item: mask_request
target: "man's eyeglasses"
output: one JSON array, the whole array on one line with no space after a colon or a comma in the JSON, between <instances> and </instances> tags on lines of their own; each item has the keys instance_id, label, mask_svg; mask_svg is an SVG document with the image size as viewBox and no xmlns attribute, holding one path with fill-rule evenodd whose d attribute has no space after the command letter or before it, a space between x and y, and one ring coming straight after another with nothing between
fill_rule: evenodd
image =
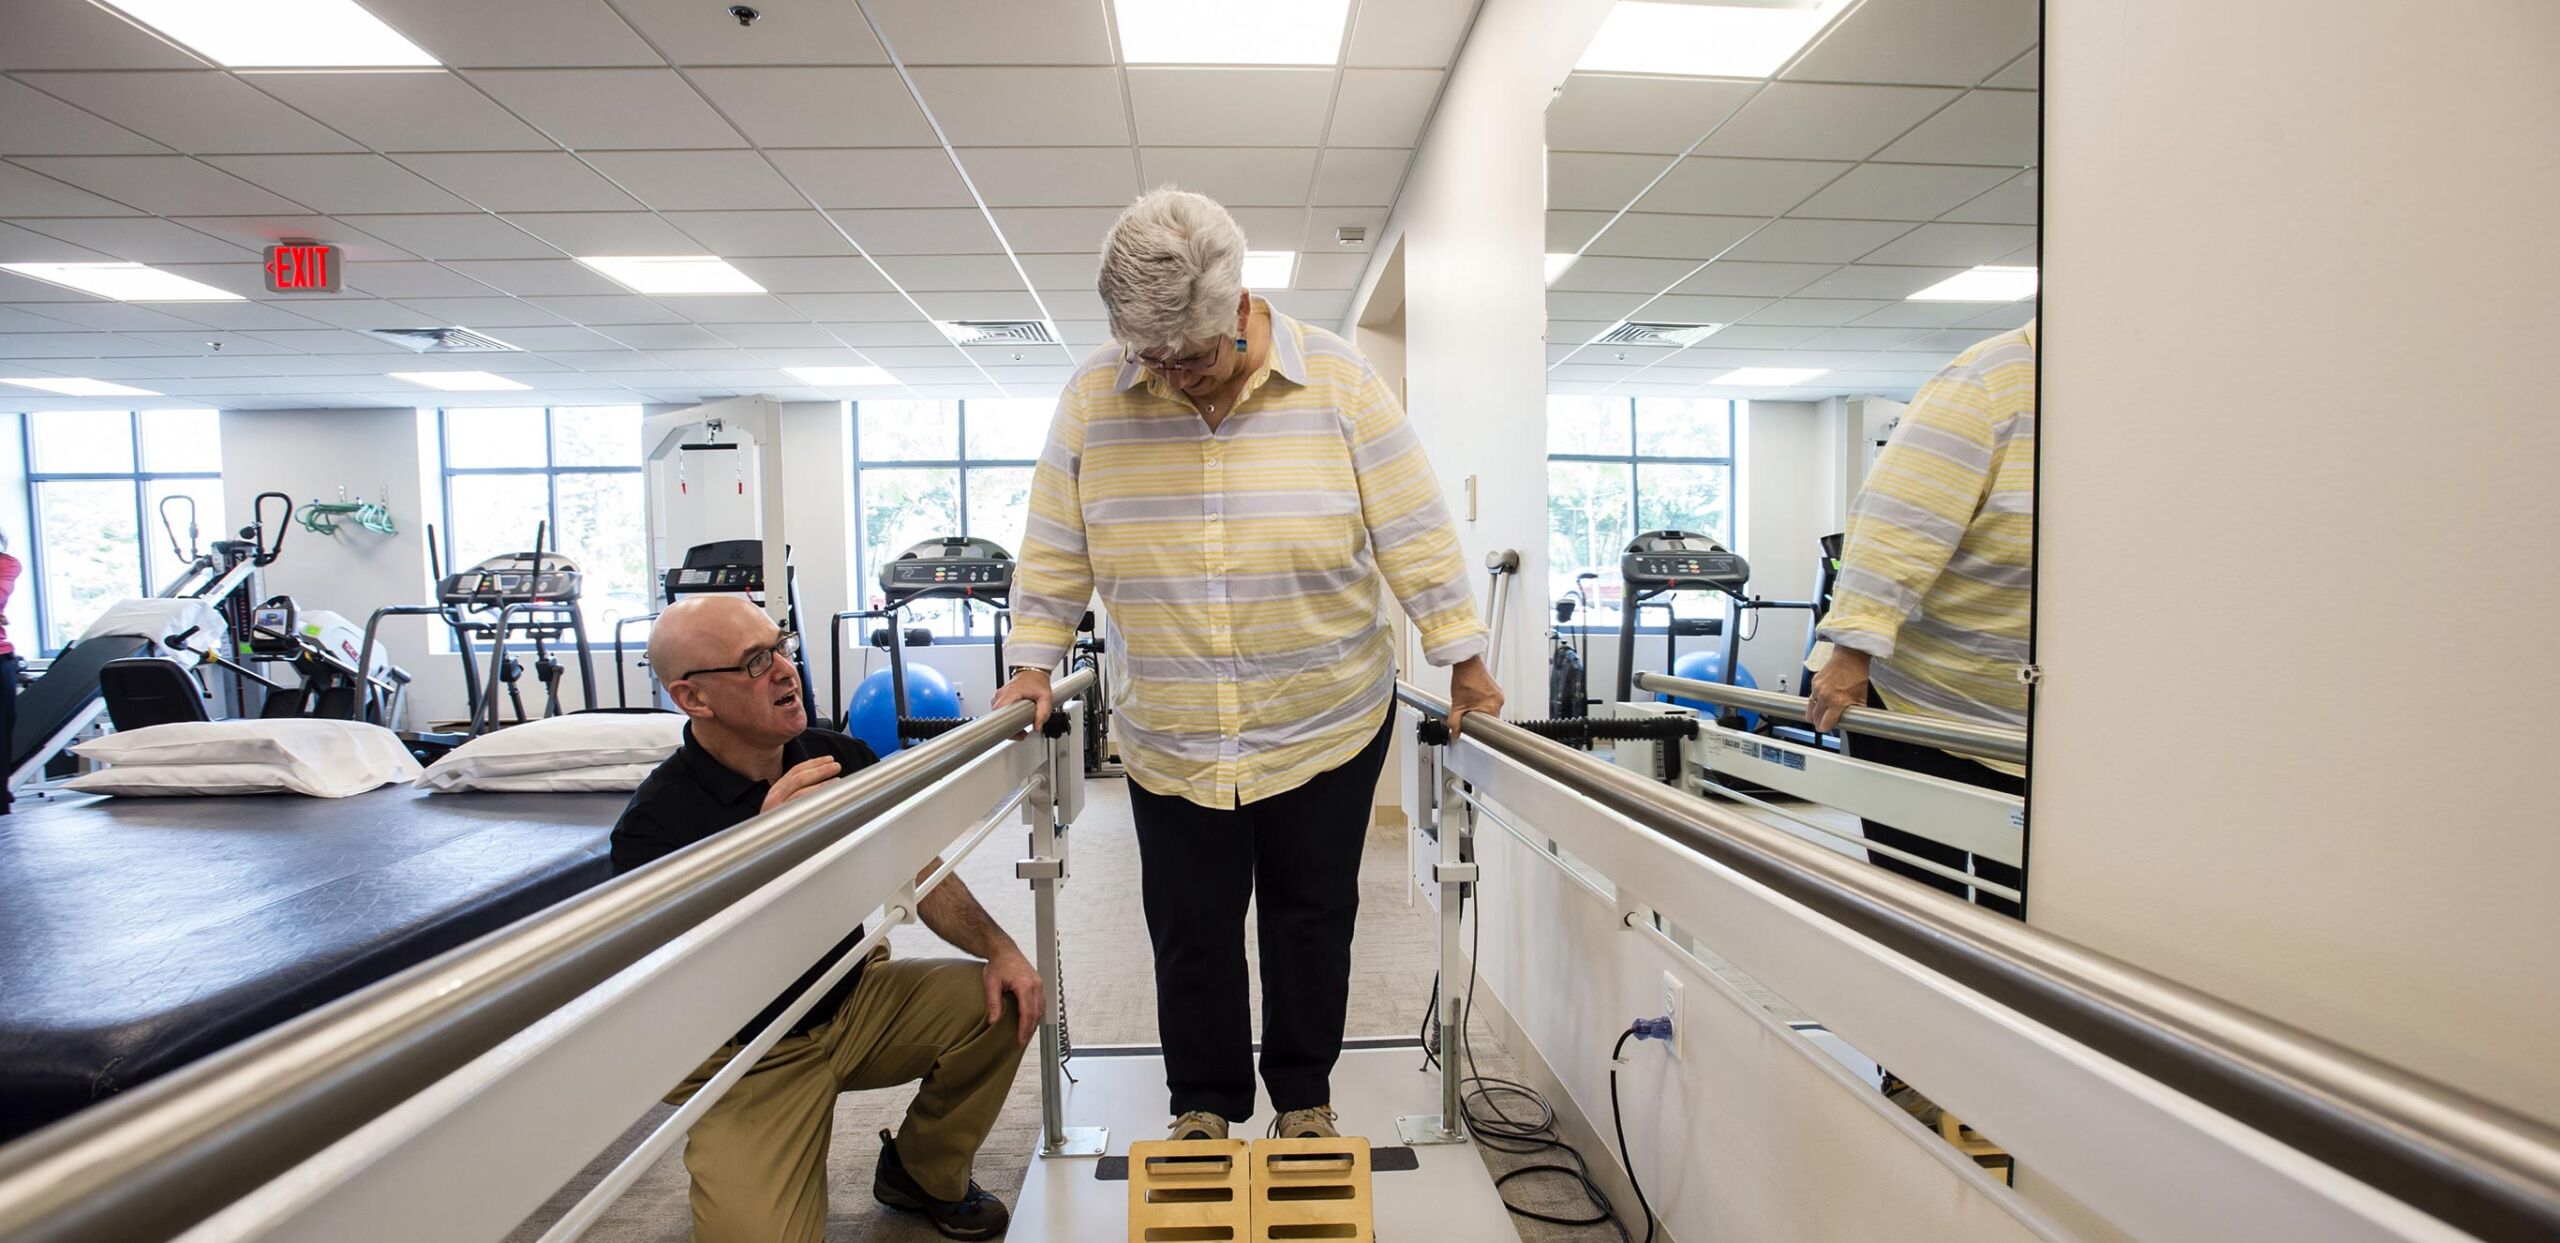
<instances>
[{"instance_id":1,"label":"man's eyeglasses","mask_svg":"<svg viewBox=\"0 0 2560 1243\"><path fill-rule=\"evenodd\" d=\"M1174 359L1156 359L1133 353L1125 355L1126 361L1161 375L1168 376L1179 373L1197 373L1206 371L1215 365L1220 355L1219 347L1212 347Z\"/></svg>"},{"instance_id":2,"label":"man's eyeglasses","mask_svg":"<svg viewBox=\"0 0 2560 1243\"><path fill-rule=\"evenodd\" d=\"M740 664L726 667L702 669L687 673L677 680L687 680L712 674L740 673L751 679L761 678L770 671L776 658L796 657L801 649L801 638L794 632L785 631L777 641L770 646L753 650Z\"/></svg>"}]
</instances>

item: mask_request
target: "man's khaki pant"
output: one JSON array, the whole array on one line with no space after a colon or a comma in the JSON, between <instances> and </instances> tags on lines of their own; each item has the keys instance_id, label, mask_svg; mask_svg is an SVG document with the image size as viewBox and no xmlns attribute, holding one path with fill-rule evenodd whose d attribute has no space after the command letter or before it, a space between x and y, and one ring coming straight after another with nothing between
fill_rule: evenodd
<instances>
[{"instance_id":1,"label":"man's khaki pant","mask_svg":"<svg viewBox=\"0 0 2560 1243\"><path fill-rule=\"evenodd\" d=\"M897 1135L898 1154L913 1179L936 1199L959 1199L968 1187L973 1159L1000 1112L1021 1059L1014 1000L1007 994L1000 1023L987 1024L981 964L971 960L888 960L886 948L875 950L854 993L831 1019L807 1033L780 1041L691 1128L685 1153L696 1243L822 1243L827 1219L826 1177L837 1094L922 1081ZM679 1105L701 1087L738 1049L733 1041L699 1066L667 1100Z\"/></svg>"}]
</instances>

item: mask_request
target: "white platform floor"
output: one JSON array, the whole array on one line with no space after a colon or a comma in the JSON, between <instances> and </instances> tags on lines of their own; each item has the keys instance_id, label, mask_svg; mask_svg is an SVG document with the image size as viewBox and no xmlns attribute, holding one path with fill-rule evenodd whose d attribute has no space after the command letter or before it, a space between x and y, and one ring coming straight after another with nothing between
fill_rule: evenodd
<instances>
[{"instance_id":1,"label":"white platform floor","mask_svg":"<svg viewBox=\"0 0 2560 1243\"><path fill-rule=\"evenodd\" d=\"M1515 1232L1473 1144L1417 1147L1418 1169L1374 1175L1376 1239L1381 1243L1427 1240L1486 1240L1515 1238ZM1085 1243L1126 1237L1128 1183L1097 1180L1094 1158L1044 1159L1034 1155L1024 1177L1009 1238L1016 1243ZM1097 1056L1087 1053L1071 1064L1079 1082L1067 1086L1065 1117L1068 1126L1107 1126L1109 1155L1126 1156L1131 1141L1162 1139L1166 1123L1164 1073L1161 1056ZM1332 1077L1342 1133L1369 1136L1376 1147L1398 1146L1397 1117L1438 1113L1438 1076L1421 1070L1415 1049L1346 1050ZM1257 1092L1257 1116L1237 1137L1259 1137L1272 1115L1270 1103Z\"/></svg>"}]
</instances>

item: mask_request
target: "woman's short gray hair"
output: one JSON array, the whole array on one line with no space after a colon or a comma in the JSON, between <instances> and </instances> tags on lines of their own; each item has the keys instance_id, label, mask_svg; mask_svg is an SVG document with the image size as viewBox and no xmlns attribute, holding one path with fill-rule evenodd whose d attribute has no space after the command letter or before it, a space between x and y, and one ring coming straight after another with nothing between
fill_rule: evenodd
<instances>
[{"instance_id":1,"label":"woman's short gray hair","mask_svg":"<svg viewBox=\"0 0 2560 1243\"><path fill-rule=\"evenodd\" d=\"M1247 241L1227 209L1208 197L1166 186L1146 193L1123 212L1106 236L1098 283L1114 337L1126 349L1145 353L1233 334Z\"/></svg>"}]
</instances>

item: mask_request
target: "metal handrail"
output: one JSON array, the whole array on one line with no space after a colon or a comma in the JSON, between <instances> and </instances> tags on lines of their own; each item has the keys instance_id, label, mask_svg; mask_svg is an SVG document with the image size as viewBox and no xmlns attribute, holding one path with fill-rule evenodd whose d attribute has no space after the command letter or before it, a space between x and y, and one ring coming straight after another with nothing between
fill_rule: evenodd
<instances>
[{"instance_id":1,"label":"metal handrail","mask_svg":"<svg viewBox=\"0 0 2560 1243\"><path fill-rule=\"evenodd\" d=\"M1462 723L1463 739L1559 784L1908 958L2438 1219L2486 1238L2560 1237L2560 1131L2008 918L1994 915L1493 718L1470 714ZM1400 681L1397 698L1427 715L1446 715L1446 700Z\"/></svg>"},{"instance_id":2,"label":"metal handrail","mask_svg":"<svg viewBox=\"0 0 2560 1243\"><path fill-rule=\"evenodd\" d=\"M0 1237L15 1243L170 1239L386 1112L1030 726L1033 707L1021 702L984 715L968 726L575 897L534 916L0 1148ZM1062 680L1054 694L1062 703L1087 689L1088 673Z\"/></svg>"},{"instance_id":3,"label":"metal handrail","mask_svg":"<svg viewBox=\"0 0 2560 1243\"><path fill-rule=\"evenodd\" d=\"M2025 731L1861 707L1845 708L1838 727L1842 732L1859 733L1981 757L2023 764L2027 758ZM1810 701L1805 697L1651 672L1638 672L1633 679L1638 688L1801 721L1810 721Z\"/></svg>"}]
</instances>

